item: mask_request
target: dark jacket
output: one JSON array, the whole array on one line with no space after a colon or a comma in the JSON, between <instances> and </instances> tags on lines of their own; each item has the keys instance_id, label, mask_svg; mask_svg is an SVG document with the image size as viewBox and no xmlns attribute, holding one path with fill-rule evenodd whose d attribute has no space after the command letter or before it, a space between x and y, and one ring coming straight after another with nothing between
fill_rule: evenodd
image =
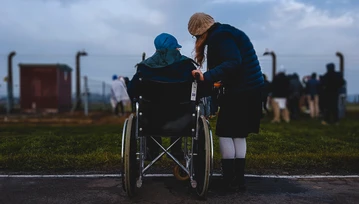
<instances>
[{"instance_id":1,"label":"dark jacket","mask_svg":"<svg viewBox=\"0 0 359 204\"><path fill-rule=\"evenodd\" d=\"M268 80L264 80L264 84L261 91L262 101L266 101L267 99L267 98L271 92L271 84Z\"/></svg>"},{"instance_id":2,"label":"dark jacket","mask_svg":"<svg viewBox=\"0 0 359 204\"><path fill-rule=\"evenodd\" d=\"M306 84L306 91L307 93L305 94L312 96L318 95L320 90L320 84L318 80L312 78L308 80Z\"/></svg>"},{"instance_id":3,"label":"dark jacket","mask_svg":"<svg viewBox=\"0 0 359 204\"><path fill-rule=\"evenodd\" d=\"M339 72L332 71L328 71L322 78L322 79L321 83L323 88L324 94L337 95L339 94L339 91L341 87L345 84L345 82L342 76Z\"/></svg>"},{"instance_id":4,"label":"dark jacket","mask_svg":"<svg viewBox=\"0 0 359 204\"><path fill-rule=\"evenodd\" d=\"M299 98L301 95L303 91L303 86L299 79L298 75L294 74L295 75L291 75L289 79L290 86L289 87L289 97L292 98Z\"/></svg>"},{"instance_id":5,"label":"dark jacket","mask_svg":"<svg viewBox=\"0 0 359 204\"><path fill-rule=\"evenodd\" d=\"M138 64L136 73L131 80L128 87L128 92L131 99L135 98L138 93L138 85L140 76L145 79L158 81L165 82L175 82L192 81L193 77L191 72L196 69L193 60L182 55L176 50L164 50L160 51L157 51L154 55Z\"/></svg>"},{"instance_id":6,"label":"dark jacket","mask_svg":"<svg viewBox=\"0 0 359 204\"><path fill-rule=\"evenodd\" d=\"M287 98L289 95L289 90L290 82L287 76L283 73L279 73L273 78L272 85L272 97L275 98Z\"/></svg>"},{"instance_id":7,"label":"dark jacket","mask_svg":"<svg viewBox=\"0 0 359 204\"><path fill-rule=\"evenodd\" d=\"M205 81L208 81L212 82L221 81L226 90L226 93L232 92L233 93L240 93L244 91L261 88L264 84L264 80L256 53L252 44L248 36L242 31L236 28L226 24L216 23L210 28L206 43L208 45L207 50L207 63L209 71L205 72L204 75Z\"/></svg>"}]
</instances>

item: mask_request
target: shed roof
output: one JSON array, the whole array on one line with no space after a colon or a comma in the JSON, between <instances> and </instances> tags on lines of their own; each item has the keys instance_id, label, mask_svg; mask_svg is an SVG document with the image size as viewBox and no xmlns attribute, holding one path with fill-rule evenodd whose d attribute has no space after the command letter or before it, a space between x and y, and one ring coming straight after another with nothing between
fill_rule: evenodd
<instances>
[{"instance_id":1,"label":"shed roof","mask_svg":"<svg viewBox=\"0 0 359 204\"><path fill-rule=\"evenodd\" d=\"M73 69L69 66L65 64L58 64L60 63L56 64L24 64L20 63L19 66L21 68L55 68L53 67L63 70L68 71L72 71Z\"/></svg>"}]
</instances>

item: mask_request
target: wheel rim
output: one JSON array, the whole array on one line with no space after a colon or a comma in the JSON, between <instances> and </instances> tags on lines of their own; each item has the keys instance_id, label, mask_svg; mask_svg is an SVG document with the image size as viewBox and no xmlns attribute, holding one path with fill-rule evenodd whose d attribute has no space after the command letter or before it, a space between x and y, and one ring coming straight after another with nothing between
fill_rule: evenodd
<instances>
[{"instance_id":1,"label":"wheel rim","mask_svg":"<svg viewBox=\"0 0 359 204\"><path fill-rule=\"evenodd\" d=\"M199 122L201 130L198 141L196 141L197 143L198 149L202 149L204 151L198 151L197 155L194 159L196 160L194 162L195 168L194 167L195 172L195 178L197 182L197 186L196 188L197 194L201 197L205 197L208 189L210 176L211 159L211 147L210 142L209 129L206 121L204 117L202 115Z\"/></svg>"},{"instance_id":2,"label":"wheel rim","mask_svg":"<svg viewBox=\"0 0 359 204\"><path fill-rule=\"evenodd\" d=\"M125 138L127 126L128 120L127 118L124 123L121 142L122 143L121 148L121 167L120 172L122 183L122 187L125 192L126 192L125 180L124 175L125 177L124 168L124 156L125 142Z\"/></svg>"},{"instance_id":3,"label":"wheel rim","mask_svg":"<svg viewBox=\"0 0 359 204\"><path fill-rule=\"evenodd\" d=\"M137 165L136 164L136 154L137 146L136 139L137 138L133 137L134 131L134 123L133 125L134 117L132 113L129 118L126 130L125 144L124 159L124 166L125 190L127 193L128 197L133 197L135 194L137 171L136 170Z\"/></svg>"}]
</instances>

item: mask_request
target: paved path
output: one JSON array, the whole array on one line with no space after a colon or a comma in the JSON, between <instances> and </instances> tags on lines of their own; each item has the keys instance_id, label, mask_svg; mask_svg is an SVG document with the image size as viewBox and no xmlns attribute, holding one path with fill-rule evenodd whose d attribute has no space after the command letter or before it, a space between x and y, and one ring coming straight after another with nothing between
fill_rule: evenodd
<instances>
[{"instance_id":1,"label":"paved path","mask_svg":"<svg viewBox=\"0 0 359 204\"><path fill-rule=\"evenodd\" d=\"M293 179L261 178L249 177L247 180L248 191L244 193L235 193L224 196L219 193L219 178L213 177L207 201L199 201L196 197L187 187L188 182L183 183L172 178L149 178L144 183L143 187L139 190L138 195L135 199L129 200L122 189L121 178L0 178L0 204L16 204L21 203L50 204L75 204L84 203L88 204L125 203L169 203L174 204L178 203L182 204L187 203L254 203L258 204L265 203L299 203L304 204L308 203L323 204L331 203L346 204L346 203L355 204L359 203L359 178L345 178Z\"/></svg>"}]
</instances>

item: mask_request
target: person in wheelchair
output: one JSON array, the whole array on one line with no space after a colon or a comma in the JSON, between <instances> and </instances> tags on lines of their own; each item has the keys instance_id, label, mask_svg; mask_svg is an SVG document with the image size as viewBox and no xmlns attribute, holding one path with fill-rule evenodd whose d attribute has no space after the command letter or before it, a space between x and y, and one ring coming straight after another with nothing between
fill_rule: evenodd
<instances>
[{"instance_id":1,"label":"person in wheelchair","mask_svg":"<svg viewBox=\"0 0 359 204\"><path fill-rule=\"evenodd\" d=\"M173 35L166 33L161 33L156 37L154 41L154 45L156 49L155 53L150 57L136 65L137 71L129 83L128 88L128 92L131 98L135 100L138 90L137 90L140 77L146 79L164 82L178 82L189 81L193 80L192 71L196 70L195 63L193 60L183 55L181 55L180 50L181 46ZM146 160L151 160L159 154L159 148L153 140L148 140L147 145L148 151ZM171 152L175 157L179 159L183 159L183 153L181 153L181 141L179 141L171 148ZM161 144L161 138L156 136L156 140ZM178 138L171 137L171 143ZM153 90L154 92L157 90Z\"/></svg>"}]
</instances>

